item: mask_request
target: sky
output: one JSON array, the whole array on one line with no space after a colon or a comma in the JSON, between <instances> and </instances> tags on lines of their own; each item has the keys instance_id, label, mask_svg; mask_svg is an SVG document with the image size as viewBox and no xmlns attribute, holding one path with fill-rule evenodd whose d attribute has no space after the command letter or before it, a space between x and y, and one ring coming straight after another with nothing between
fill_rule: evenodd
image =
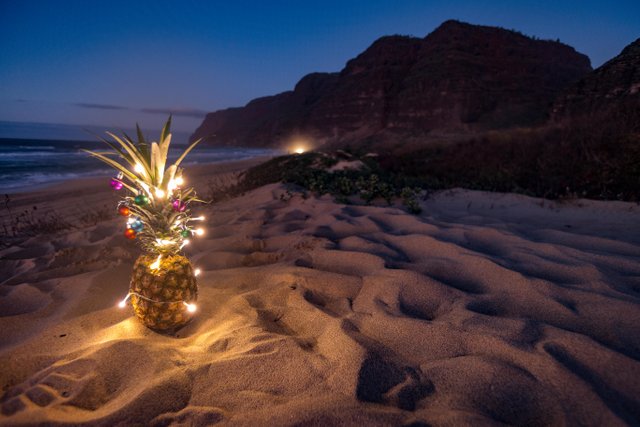
<instances>
[{"instance_id":1,"label":"sky","mask_svg":"<svg viewBox=\"0 0 640 427\"><path fill-rule=\"evenodd\" d=\"M399 34L423 37L449 18L477 24L500 26L544 39L559 39L589 56L595 68L616 55L628 44L640 36L640 1L488 1L477 0L461 1L278 1L162 1L64 1L0 0L0 121L12 121L103 126L110 129L131 128L137 121L145 129L159 128L170 112L174 114L174 129L190 133L200 124L206 112L243 105L254 98L291 90L299 79L311 72L341 70L346 63L383 35Z\"/></svg>"}]
</instances>

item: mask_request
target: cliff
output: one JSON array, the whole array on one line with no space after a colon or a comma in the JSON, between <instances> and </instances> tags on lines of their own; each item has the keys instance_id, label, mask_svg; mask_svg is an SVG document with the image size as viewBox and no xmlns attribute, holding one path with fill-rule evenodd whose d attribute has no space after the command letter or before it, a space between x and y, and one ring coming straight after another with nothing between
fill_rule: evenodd
<instances>
[{"instance_id":1,"label":"cliff","mask_svg":"<svg viewBox=\"0 0 640 427\"><path fill-rule=\"evenodd\" d=\"M589 120L606 118L640 122L640 38L625 47L620 54L590 73L566 90L555 102L553 108L553 119L557 122L569 120L584 119Z\"/></svg>"},{"instance_id":2,"label":"cliff","mask_svg":"<svg viewBox=\"0 0 640 427\"><path fill-rule=\"evenodd\" d=\"M536 125L545 121L550 107L560 92L591 71L589 59L572 48L559 42L539 40L505 29L447 21L425 37L389 36L378 39L367 50L348 62L340 73L313 73L302 78L292 91L253 100L244 107L227 109L208 114L191 139L203 137L212 145L279 146L300 135L310 139L316 144L356 142L385 135L425 135L464 134L487 130Z\"/></svg>"}]
</instances>

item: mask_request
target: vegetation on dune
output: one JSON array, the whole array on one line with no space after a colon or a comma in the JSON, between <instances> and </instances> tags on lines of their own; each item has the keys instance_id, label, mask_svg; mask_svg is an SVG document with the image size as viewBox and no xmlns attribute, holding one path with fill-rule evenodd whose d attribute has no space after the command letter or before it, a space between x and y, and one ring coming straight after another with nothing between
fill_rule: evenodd
<instances>
[{"instance_id":1,"label":"vegetation on dune","mask_svg":"<svg viewBox=\"0 0 640 427\"><path fill-rule=\"evenodd\" d=\"M491 133L456 144L435 145L400 156L385 155L380 157L380 167L392 173L401 174L420 181L421 188L438 189L456 187L490 191L513 192L552 199L581 197L594 199L640 201L640 124L619 116L588 122L566 128L560 125L541 129Z\"/></svg>"},{"instance_id":2,"label":"vegetation on dune","mask_svg":"<svg viewBox=\"0 0 640 427\"><path fill-rule=\"evenodd\" d=\"M416 185L419 181L400 174L390 173L382 169L374 156L355 156L346 152L329 153L311 152L305 154L280 156L249 169L240 176L237 183L231 186L213 185L210 192L219 194L217 200L222 200L221 194L231 197L270 183L280 182L293 185L304 192L309 191L319 195L332 194L339 203L351 203L360 200L367 204L379 200L391 205L396 198L412 213L419 213L421 209L417 200L421 190ZM359 166L354 168L331 170L340 160Z\"/></svg>"},{"instance_id":3,"label":"vegetation on dune","mask_svg":"<svg viewBox=\"0 0 640 427\"><path fill-rule=\"evenodd\" d=\"M394 199L400 199L410 212L420 212L418 197L421 192L458 187L478 190L519 193L552 199L585 197L594 199L640 201L640 124L632 118L637 117L634 109L625 114L617 114L564 127L560 124L540 129L494 132L456 143L434 144L404 154L384 153L377 155L366 154L365 150L349 150L327 153L313 152L304 154L278 157L250 169L240 176L238 183L225 191L231 196L270 183L279 182L295 184L317 194L332 194L338 202L349 203L357 200L356 195L367 205L377 199L387 201L390 205ZM341 160L362 162L363 167L357 169L329 170Z\"/></svg>"}]
</instances>

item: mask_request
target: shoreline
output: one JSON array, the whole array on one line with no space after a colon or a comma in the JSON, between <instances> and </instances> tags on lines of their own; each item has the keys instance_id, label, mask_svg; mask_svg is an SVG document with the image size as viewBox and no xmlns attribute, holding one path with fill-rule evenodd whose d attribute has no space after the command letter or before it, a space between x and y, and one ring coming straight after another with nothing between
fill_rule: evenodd
<instances>
[{"instance_id":1,"label":"shoreline","mask_svg":"<svg viewBox=\"0 0 640 427\"><path fill-rule=\"evenodd\" d=\"M40 217L45 217L49 215L56 215L73 222L84 216L98 216L111 210L115 211L115 205L122 195L110 187L108 179L109 175L86 178L78 178L50 184L43 188L13 193L8 193L8 205L7 199L3 199L3 205L0 211L0 224L6 224L8 219L24 212L36 213ZM249 159L193 165L185 168L186 185L193 186L198 194L203 194L207 189L208 180L225 175L230 177L272 157L262 156Z\"/></svg>"},{"instance_id":2,"label":"shoreline","mask_svg":"<svg viewBox=\"0 0 640 427\"><path fill-rule=\"evenodd\" d=\"M28 184L19 188L4 188L0 187L0 195L5 195L14 196L48 190L64 185L71 182L89 180L103 179L106 177L113 176L113 169L104 169L86 173L76 177L65 178L49 183ZM274 156L263 155L263 156L250 157L234 160L225 160L203 163L185 163L182 167L187 171L200 168L207 168L213 165L221 165L231 163L250 161L254 159L268 159Z\"/></svg>"}]
</instances>

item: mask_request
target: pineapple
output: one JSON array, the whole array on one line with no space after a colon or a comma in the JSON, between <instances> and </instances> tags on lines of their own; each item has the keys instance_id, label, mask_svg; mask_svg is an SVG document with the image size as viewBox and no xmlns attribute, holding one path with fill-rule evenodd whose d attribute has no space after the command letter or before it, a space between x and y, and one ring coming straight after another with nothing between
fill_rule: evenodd
<instances>
[{"instance_id":1,"label":"pineapple","mask_svg":"<svg viewBox=\"0 0 640 427\"><path fill-rule=\"evenodd\" d=\"M149 328L162 331L176 329L184 325L191 319L197 294L197 286L193 266L181 252L193 234L202 234L191 226L193 222L204 218L191 218L191 204L203 201L196 198L193 188L183 188L182 170L179 166L183 159L201 140L196 141L184 151L173 165L166 167L171 135L170 130L171 116L161 132L160 142L147 143L138 127L138 142L126 135L122 138L107 132L114 139L115 143L102 139L113 150L110 154L83 150L118 170L118 176L111 180L111 186L116 190L125 189L129 191L118 205L119 214L128 217L125 237L132 239L138 239L145 253L138 258L134 265L129 293L120 305L125 307L126 301L130 296L137 317ZM123 162L112 159L113 155L119 157Z\"/></svg>"},{"instance_id":2,"label":"pineapple","mask_svg":"<svg viewBox=\"0 0 640 427\"><path fill-rule=\"evenodd\" d=\"M157 259L152 255L146 254L140 256L134 265L130 286L131 299L134 310L138 318L149 328L162 331L179 328L191 320L192 314L187 309L186 303L194 303L197 298L197 285L193 269L188 259L181 255L169 255L162 258L158 267L152 270L151 266ZM162 301L161 303L153 301Z\"/></svg>"}]
</instances>

